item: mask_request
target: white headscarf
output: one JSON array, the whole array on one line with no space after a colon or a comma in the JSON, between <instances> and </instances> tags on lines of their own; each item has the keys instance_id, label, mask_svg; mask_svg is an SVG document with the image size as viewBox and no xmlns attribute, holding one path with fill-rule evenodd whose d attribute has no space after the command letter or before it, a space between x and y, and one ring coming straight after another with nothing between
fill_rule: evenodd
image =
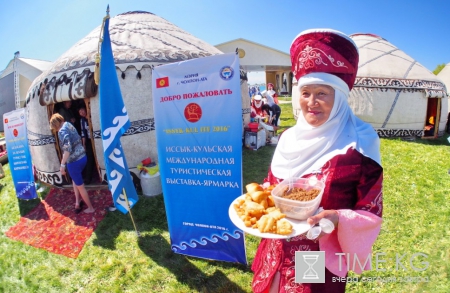
<instances>
[{"instance_id":1,"label":"white headscarf","mask_svg":"<svg viewBox=\"0 0 450 293\"><path fill-rule=\"evenodd\" d=\"M296 125L283 133L280 138L272 160L271 169L272 173L278 178L285 179L291 177L300 177L319 169L328 161L335 156L339 154L345 154L350 147L354 148L362 154L371 158L379 164L381 164L379 147L379 137L371 125L362 121L354 115L348 104L347 100L349 93L348 85L341 79L334 75L326 73L312 73L301 77L298 83L299 90L303 85L316 84L321 84L328 85L334 88L335 92L335 99L333 107L328 120L323 124L317 127L311 126L305 119L303 115L299 115Z\"/></svg>"}]
</instances>

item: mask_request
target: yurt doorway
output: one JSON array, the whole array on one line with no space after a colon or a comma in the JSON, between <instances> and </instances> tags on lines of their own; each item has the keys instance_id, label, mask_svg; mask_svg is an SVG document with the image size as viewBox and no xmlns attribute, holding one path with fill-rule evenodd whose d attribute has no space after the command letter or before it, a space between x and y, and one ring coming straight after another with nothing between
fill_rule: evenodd
<instances>
[{"instance_id":1,"label":"yurt doorway","mask_svg":"<svg viewBox=\"0 0 450 293\"><path fill-rule=\"evenodd\" d=\"M428 98L426 117L424 128L423 138L437 138L440 116L440 99L438 98Z\"/></svg>"},{"instance_id":2,"label":"yurt doorway","mask_svg":"<svg viewBox=\"0 0 450 293\"><path fill-rule=\"evenodd\" d=\"M102 182L95 151L95 145L93 141L93 136L90 106L90 98L85 99L66 101L53 104L47 106L47 112L50 118L55 113L61 114L66 122L72 123L77 130L78 134L82 137L83 145L86 151L87 161L86 167L83 171L83 178L85 185L98 185ZM62 157L62 153L59 147L59 141L57 133L54 133L56 143L55 147L56 147L60 161ZM72 182L68 174L66 174L67 181Z\"/></svg>"}]
</instances>

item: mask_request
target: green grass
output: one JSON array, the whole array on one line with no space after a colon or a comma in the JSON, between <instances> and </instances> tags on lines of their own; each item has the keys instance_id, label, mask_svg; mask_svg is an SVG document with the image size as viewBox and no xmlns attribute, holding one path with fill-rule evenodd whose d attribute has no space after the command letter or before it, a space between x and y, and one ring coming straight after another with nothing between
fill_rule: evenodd
<instances>
[{"instance_id":1,"label":"green grass","mask_svg":"<svg viewBox=\"0 0 450 293\"><path fill-rule=\"evenodd\" d=\"M284 130L294 125L295 125L296 121L294 118L292 108L292 104L288 103L289 104L281 104L279 105L281 109L280 126L279 124L280 128L278 131L278 133L280 133Z\"/></svg>"},{"instance_id":2,"label":"green grass","mask_svg":"<svg viewBox=\"0 0 450 293\"><path fill-rule=\"evenodd\" d=\"M280 101L291 101L292 99L292 97L290 96L279 96L278 99Z\"/></svg>"},{"instance_id":3,"label":"green grass","mask_svg":"<svg viewBox=\"0 0 450 293\"><path fill-rule=\"evenodd\" d=\"M0 281L0 292L204 292L251 292L252 273L249 268L260 239L250 236L245 237L249 266L199 259L172 253L170 249L170 241L162 196L154 197L140 197L140 201L132 211L138 229L142 236L137 238L130 217L117 212L108 214L88 241L77 259L72 259L50 253L7 238L4 233L46 196L46 192L41 193L38 199L30 201L17 200L10 174L9 165L5 164L4 169L6 177L0 180ZM384 169L384 207L382 231L374 246L374 253L385 253L382 259L386 261L377 267L386 271L375 271L375 262L372 271L366 272L361 276L386 278L413 277L428 277L429 282L355 282L347 285L347 292L380 292L384 293L409 292L449 292L450 264L450 206L448 197L450 186L449 144L445 137L438 140L418 140L409 142L398 139L381 139L382 162ZM266 175L275 147L266 146L256 151L243 149L244 185L253 182L261 182ZM295 124L290 104L282 104L282 129ZM421 272L412 271L408 258L418 252L427 254L429 258L413 260L413 266L422 267L421 261L428 261L429 267ZM407 268L396 270L395 255L404 256L401 263Z\"/></svg>"}]
</instances>

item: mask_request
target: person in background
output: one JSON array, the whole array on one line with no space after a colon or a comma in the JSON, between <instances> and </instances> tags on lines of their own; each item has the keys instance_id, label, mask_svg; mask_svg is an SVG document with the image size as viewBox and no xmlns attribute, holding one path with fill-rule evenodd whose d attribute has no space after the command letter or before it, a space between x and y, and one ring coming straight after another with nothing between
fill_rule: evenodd
<instances>
[{"instance_id":1,"label":"person in background","mask_svg":"<svg viewBox=\"0 0 450 293\"><path fill-rule=\"evenodd\" d=\"M63 117L57 113L50 118L50 126L51 130L57 132L59 141L60 148L63 153L60 166L60 171L62 175L66 175L66 167L72 179L75 196L75 212L77 213L81 212L82 206L82 202L84 201L88 208L84 210L84 213L93 213L95 210L90 200L86 189L83 182L82 173L87 161L86 154L81 142L81 139L74 126L70 123L65 121ZM83 200L83 201L80 200L80 195Z\"/></svg>"},{"instance_id":2,"label":"person in background","mask_svg":"<svg viewBox=\"0 0 450 293\"><path fill-rule=\"evenodd\" d=\"M255 86L249 86L249 95L251 99L256 93L256 90Z\"/></svg>"},{"instance_id":3,"label":"person in background","mask_svg":"<svg viewBox=\"0 0 450 293\"><path fill-rule=\"evenodd\" d=\"M80 122L81 136L82 144L86 152L87 162L83 172L84 184L89 185L92 180L93 171L95 162L93 150L92 146L90 130L88 121L86 117L87 115L86 108L83 106L81 106L78 111L80 116Z\"/></svg>"},{"instance_id":4,"label":"person in background","mask_svg":"<svg viewBox=\"0 0 450 293\"><path fill-rule=\"evenodd\" d=\"M262 100L262 96L260 95L255 95L251 104L251 113L255 113L251 116L258 120L264 117L263 108L264 103Z\"/></svg>"},{"instance_id":5,"label":"person in background","mask_svg":"<svg viewBox=\"0 0 450 293\"><path fill-rule=\"evenodd\" d=\"M275 102L278 106L279 102L278 99L278 95L274 89L274 85L272 83L268 83L267 86L267 91L269 95L271 95L274 101L274 104Z\"/></svg>"},{"instance_id":6,"label":"person in background","mask_svg":"<svg viewBox=\"0 0 450 293\"><path fill-rule=\"evenodd\" d=\"M267 104L263 104L262 106L263 114L263 118L262 120L264 123L271 124L274 116L273 109Z\"/></svg>"},{"instance_id":7,"label":"person in background","mask_svg":"<svg viewBox=\"0 0 450 293\"><path fill-rule=\"evenodd\" d=\"M64 101L58 111L59 114L63 117L66 122L71 122L74 126L76 122L76 119L74 113L73 113L71 108L72 104L72 101L68 100L70 101Z\"/></svg>"},{"instance_id":8,"label":"person in background","mask_svg":"<svg viewBox=\"0 0 450 293\"><path fill-rule=\"evenodd\" d=\"M272 122L275 116L272 107L271 107L267 104L263 104L262 108L263 112L263 118L260 122L259 124L266 130L266 143L270 144L273 136L276 136L276 133L278 129L278 126L276 126L272 125Z\"/></svg>"},{"instance_id":9,"label":"person in background","mask_svg":"<svg viewBox=\"0 0 450 293\"><path fill-rule=\"evenodd\" d=\"M356 259L365 260L371 257L371 249L381 229L383 204L382 195L383 169L381 165L379 137L371 125L356 117L348 104L347 99L355 81L359 59L358 50L352 39L340 32L329 29L314 29L301 32L292 42L290 51L293 73L298 82L301 112L295 125L281 134L275 150L265 185L275 185L292 177L310 178L326 183L320 207L324 208L306 220L312 227L324 219L331 221L335 228L330 234L321 233L318 238L312 237L308 238L306 233L287 239L263 239L259 245L252 266L254 277L252 283L253 292L260 293L285 292L334 293L345 292L347 268L353 269L358 274L369 268L367 263L353 266ZM295 253L303 251L325 251L325 283L296 282L296 260ZM300 280L304 274L299 274Z\"/></svg>"},{"instance_id":10,"label":"person in background","mask_svg":"<svg viewBox=\"0 0 450 293\"><path fill-rule=\"evenodd\" d=\"M435 118L434 116L430 116L427 124L424 128L424 136L434 136L435 134L435 126L434 128L435 122Z\"/></svg>"},{"instance_id":11,"label":"person in background","mask_svg":"<svg viewBox=\"0 0 450 293\"><path fill-rule=\"evenodd\" d=\"M262 93L265 97L267 99L267 103L272 109L273 114L273 118L271 121L271 125L278 127L278 122L280 118L281 114L281 110L280 106L276 103L273 97L269 92L270 91L263 91Z\"/></svg>"},{"instance_id":12,"label":"person in background","mask_svg":"<svg viewBox=\"0 0 450 293\"><path fill-rule=\"evenodd\" d=\"M261 92L259 87L258 84L255 88L255 95L261 95Z\"/></svg>"}]
</instances>

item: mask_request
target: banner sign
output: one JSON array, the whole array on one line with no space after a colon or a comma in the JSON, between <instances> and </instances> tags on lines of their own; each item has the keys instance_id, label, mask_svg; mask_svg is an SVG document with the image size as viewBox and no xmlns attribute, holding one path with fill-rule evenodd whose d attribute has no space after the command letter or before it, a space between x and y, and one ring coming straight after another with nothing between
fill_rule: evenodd
<instances>
[{"instance_id":1,"label":"banner sign","mask_svg":"<svg viewBox=\"0 0 450 293\"><path fill-rule=\"evenodd\" d=\"M28 200L37 198L37 196L34 179L32 163L28 143L26 123L26 116L25 107L17 110L3 114L3 121L6 144L10 169L16 192L17 198Z\"/></svg>"},{"instance_id":2,"label":"banner sign","mask_svg":"<svg viewBox=\"0 0 450 293\"><path fill-rule=\"evenodd\" d=\"M171 241L172 250L177 253L198 257L246 264L244 233L232 224L228 214L228 210L233 200L242 194L242 106L240 84L239 60L237 54L222 54L154 67L153 73L153 101L159 162L162 184Z\"/></svg>"}]
</instances>

